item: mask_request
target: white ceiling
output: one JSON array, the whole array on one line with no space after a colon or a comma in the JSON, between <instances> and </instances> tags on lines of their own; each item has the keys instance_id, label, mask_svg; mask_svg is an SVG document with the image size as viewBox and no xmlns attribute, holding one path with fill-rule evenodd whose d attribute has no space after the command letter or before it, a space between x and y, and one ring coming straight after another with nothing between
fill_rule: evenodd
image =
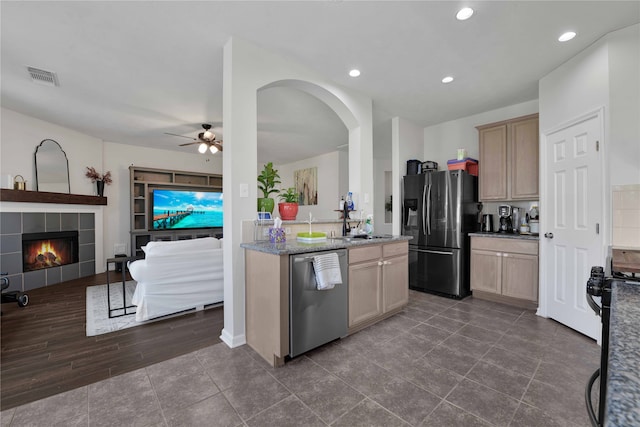
<instances>
[{"instance_id":1,"label":"white ceiling","mask_svg":"<svg viewBox=\"0 0 640 427\"><path fill-rule=\"evenodd\" d=\"M376 127L396 115L426 126L537 98L538 80L607 33L640 22L640 1L352 1L242 2L122 1L61 2L1 1L1 106L109 141L188 152L196 146L177 147L186 140L166 135L164 131L194 137L204 122L222 126L222 48L231 36L242 38L314 69L333 81L372 97ZM332 150L348 141L346 129L332 111L311 96L291 89L275 88L262 91L258 98L259 161L290 162ZM48 87L29 81L26 65L57 72L61 87ZM457 9L468 3L477 11L471 19L461 23L454 18ZM577 38L564 44L556 38L567 29L577 32ZM346 73L356 66L363 74L355 80ZM439 81L448 74L456 80L446 86Z\"/></svg>"}]
</instances>

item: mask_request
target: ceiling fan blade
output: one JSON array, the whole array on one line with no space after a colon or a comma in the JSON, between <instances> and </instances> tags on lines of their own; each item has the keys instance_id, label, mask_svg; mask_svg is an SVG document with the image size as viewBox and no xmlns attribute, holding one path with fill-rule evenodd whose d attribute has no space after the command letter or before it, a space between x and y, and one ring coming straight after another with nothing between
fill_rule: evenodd
<instances>
[{"instance_id":1,"label":"ceiling fan blade","mask_svg":"<svg viewBox=\"0 0 640 427\"><path fill-rule=\"evenodd\" d=\"M221 139L220 141L216 140L217 141L213 141L212 144L213 145L220 151L223 151L223 147Z\"/></svg>"},{"instance_id":2,"label":"ceiling fan blade","mask_svg":"<svg viewBox=\"0 0 640 427\"><path fill-rule=\"evenodd\" d=\"M179 137L186 138L192 140L196 140L195 138L182 135L175 134L171 133L165 132L166 135L169 135Z\"/></svg>"},{"instance_id":3,"label":"ceiling fan blade","mask_svg":"<svg viewBox=\"0 0 640 427\"><path fill-rule=\"evenodd\" d=\"M201 143L197 141L188 143L180 144L178 145L180 146L187 146Z\"/></svg>"}]
</instances>

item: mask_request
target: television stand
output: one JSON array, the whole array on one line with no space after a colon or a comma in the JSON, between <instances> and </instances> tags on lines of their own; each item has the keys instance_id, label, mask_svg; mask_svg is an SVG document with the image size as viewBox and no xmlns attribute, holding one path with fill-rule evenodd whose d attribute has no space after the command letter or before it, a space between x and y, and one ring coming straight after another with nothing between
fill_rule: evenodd
<instances>
[{"instance_id":1,"label":"television stand","mask_svg":"<svg viewBox=\"0 0 640 427\"><path fill-rule=\"evenodd\" d=\"M154 190L176 190L209 191L221 192L223 184L222 175L206 173L160 169L135 166L130 166L130 214L131 256L143 257L144 253L140 248L151 241L183 240L204 237L218 237L222 235L222 228L186 229L173 229L153 230L153 204L152 200Z\"/></svg>"}]
</instances>

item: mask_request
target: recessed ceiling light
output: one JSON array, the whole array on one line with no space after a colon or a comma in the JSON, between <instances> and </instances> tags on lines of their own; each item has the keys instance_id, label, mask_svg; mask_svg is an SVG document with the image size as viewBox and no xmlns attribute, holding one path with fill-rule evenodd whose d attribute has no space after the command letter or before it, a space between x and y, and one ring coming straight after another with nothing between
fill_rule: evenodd
<instances>
[{"instance_id":1,"label":"recessed ceiling light","mask_svg":"<svg viewBox=\"0 0 640 427\"><path fill-rule=\"evenodd\" d=\"M449 83L453 81L455 79L451 76L447 76L442 79L442 83Z\"/></svg>"},{"instance_id":2,"label":"recessed ceiling light","mask_svg":"<svg viewBox=\"0 0 640 427\"><path fill-rule=\"evenodd\" d=\"M466 7L461 9L460 9L456 15L457 19L462 21L468 19L473 15L474 11L472 8Z\"/></svg>"},{"instance_id":3,"label":"recessed ceiling light","mask_svg":"<svg viewBox=\"0 0 640 427\"><path fill-rule=\"evenodd\" d=\"M352 77L356 77L360 76L361 73L360 70L356 69L353 69L349 71L349 75Z\"/></svg>"},{"instance_id":4,"label":"recessed ceiling light","mask_svg":"<svg viewBox=\"0 0 640 427\"><path fill-rule=\"evenodd\" d=\"M576 33L571 31L567 32L566 32L559 37L558 40L558 41L563 42L568 41L572 39L576 36Z\"/></svg>"}]
</instances>

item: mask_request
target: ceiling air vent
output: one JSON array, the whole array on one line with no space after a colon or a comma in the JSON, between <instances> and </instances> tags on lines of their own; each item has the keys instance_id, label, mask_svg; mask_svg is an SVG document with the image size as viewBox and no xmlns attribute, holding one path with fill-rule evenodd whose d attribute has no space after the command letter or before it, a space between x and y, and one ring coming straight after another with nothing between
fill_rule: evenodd
<instances>
[{"instance_id":1,"label":"ceiling air vent","mask_svg":"<svg viewBox=\"0 0 640 427\"><path fill-rule=\"evenodd\" d=\"M53 72L48 71L32 67L26 67L31 77L32 81L38 83L43 84L49 86L59 86L57 75Z\"/></svg>"}]
</instances>

